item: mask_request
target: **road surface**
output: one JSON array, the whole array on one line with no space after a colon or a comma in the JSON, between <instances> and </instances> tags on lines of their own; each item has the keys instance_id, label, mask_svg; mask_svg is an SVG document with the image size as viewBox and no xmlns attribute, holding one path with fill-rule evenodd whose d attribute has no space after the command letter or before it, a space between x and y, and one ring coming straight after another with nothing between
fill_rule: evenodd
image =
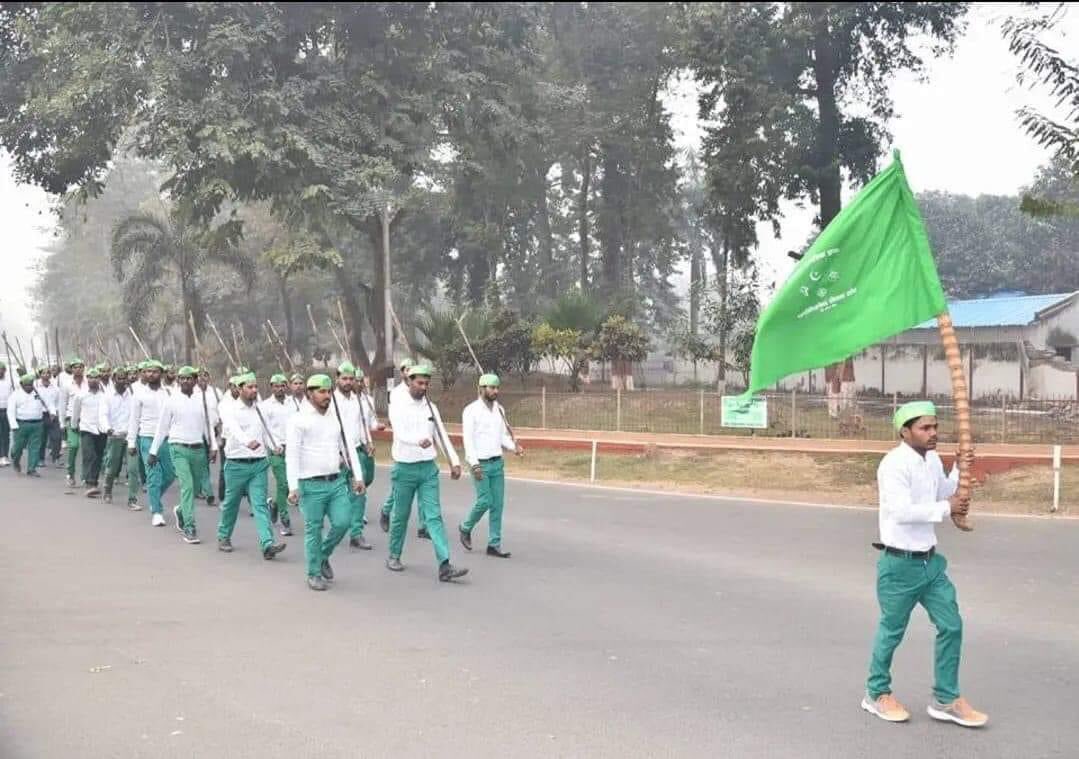
<instances>
[{"instance_id":1,"label":"road surface","mask_svg":"<svg viewBox=\"0 0 1079 759\"><path fill-rule=\"evenodd\" d=\"M931 687L932 632L923 610L917 610L894 667L897 694L915 714L910 725L886 725L859 710L874 622L875 514L870 511L759 504L510 481L504 546L515 554L508 562L484 556L485 523L473 533L477 551L467 556L452 533L469 506L471 486L443 480L443 501L456 561L473 571L460 585L438 584L430 544L409 537L401 576L385 571L386 539L374 519L368 533L376 550L335 554L336 587L322 594L304 585L301 536L273 563L260 558L250 517L241 516L231 556L217 552L213 537L218 510L198 505L201 546L186 546L172 527L151 529L148 513L63 494L61 470L33 481L0 470L3 549L0 553L0 755L7 759L138 757L629 757L912 757L1074 757L1079 755L1079 724L1074 708L1079 662L1079 522L975 517L977 531L967 536L945 526L941 536L966 623L961 680L965 694L993 720L981 733L932 722L923 712ZM380 467L372 495L381 504L388 471Z\"/></svg>"}]
</instances>

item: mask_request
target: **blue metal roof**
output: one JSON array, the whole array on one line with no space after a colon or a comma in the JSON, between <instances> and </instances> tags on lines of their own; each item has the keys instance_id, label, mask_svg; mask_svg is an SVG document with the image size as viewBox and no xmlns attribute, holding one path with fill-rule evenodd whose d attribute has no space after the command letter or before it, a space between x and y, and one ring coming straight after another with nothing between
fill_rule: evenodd
<instances>
[{"instance_id":1,"label":"blue metal roof","mask_svg":"<svg viewBox=\"0 0 1079 759\"><path fill-rule=\"evenodd\" d=\"M1034 322L1038 313L1071 297L1077 293L1063 293L1059 294L1017 296L1009 294L1004 294L988 298L968 300L949 300L948 306L955 328L1024 326ZM917 329L936 328L936 319L918 325Z\"/></svg>"}]
</instances>

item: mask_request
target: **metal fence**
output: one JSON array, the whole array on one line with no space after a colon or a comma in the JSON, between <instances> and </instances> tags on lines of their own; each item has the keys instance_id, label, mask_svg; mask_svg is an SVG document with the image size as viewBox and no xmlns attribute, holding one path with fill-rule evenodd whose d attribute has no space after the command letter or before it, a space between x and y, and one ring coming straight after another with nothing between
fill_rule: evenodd
<instances>
[{"instance_id":1,"label":"metal fence","mask_svg":"<svg viewBox=\"0 0 1079 759\"><path fill-rule=\"evenodd\" d=\"M720 394L705 391L557 392L543 390L515 391L504 388L500 398L514 426L555 429L616 431L705 435L750 435L777 437L888 440L895 439L891 421L895 408L905 400L897 397L866 397L850 399L838 414L825 395L790 392L765 394L768 405L768 429L748 430L722 427ZM1079 443L1079 405L1073 400L1000 400L972 405L972 423L977 443L1037 443L1058 444ZM473 391L455 388L445 392L436 388L431 392L446 422L460 422L462 409L476 397ZM943 442L954 441L954 407L951 398L938 398L937 402ZM385 411L384 395L378 405Z\"/></svg>"}]
</instances>

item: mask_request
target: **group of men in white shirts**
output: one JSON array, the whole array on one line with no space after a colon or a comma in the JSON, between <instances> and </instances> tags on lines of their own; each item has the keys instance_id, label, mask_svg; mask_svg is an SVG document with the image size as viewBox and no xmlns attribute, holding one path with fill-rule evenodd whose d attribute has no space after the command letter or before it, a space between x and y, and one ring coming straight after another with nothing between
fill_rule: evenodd
<instances>
[{"instance_id":1,"label":"group of men in white shirts","mask_svg":"<svg viewBox=\"0 0 1079 759\"><path fill-rule=\"evenodd\" d=\"M154 359L114 371L104 363L87 370L81 360L74 357L56 377L47 369L14 379L0 363L0 415L9 429L1 430L0 467L11 465L21 472L21 452L28 452L25 475L38 478L49 428L54 428L54 462L61 467L60 450L67 446L67 491L74 494L78 453L82 453L81 479L86 496L112 502L114 486L127 466L127 508L139 512L139 487L145 488L153 526L166 526L163 497L177 481L180 497L171 512L185 544L199 544L195 499L216 503L210 469L218 456L223 456L218 489L221 506L216 535L218 549L229 553L241 500L247 497L264 559L271 560L286 548L273 534L277 523L282 536L292 535L289 505L298 506L303 516L307 585L314 590L326 590L335 579L329 558L347 533L352 549L371 550L365 535L368 488L375 479L375 433L383 430L362 373L347 361L338 366L334 380L324 374L270 377L270 395L260 399L256 374L242 367L222 393L210 384L208 372L187 366L174 371ZM432 368L406 360L401 366L401 378L389 395L389 419L393 432L391 487L379 517L380 527L389 534L388 570L402 572L401 558L413 500L418 501L419 537L432 540L440 581L453 581L469 571L451 564L440 504L438 451L449 461L452 480L461 478L461 464L435 404L427 396ZM480 398L464 411L464 447L476 490L476 502L465 522L457 527L461 544L471 552L471 532L483 515L490 512L489 556L509 558L501 547L501 520L504 498L503 449L521 454L497 399L499 380L494 374L480 379Z\"/></svg>"}]
</instances>

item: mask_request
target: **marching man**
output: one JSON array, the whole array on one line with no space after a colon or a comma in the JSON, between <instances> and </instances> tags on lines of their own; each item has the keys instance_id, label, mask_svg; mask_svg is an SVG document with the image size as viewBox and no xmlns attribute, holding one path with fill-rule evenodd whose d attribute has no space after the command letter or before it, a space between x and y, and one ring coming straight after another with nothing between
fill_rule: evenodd
<instances>
[{"instance_id":1,"label":"marching man","mask_svg":"<svg viewBox=\"0 0 1079 759\"><path fill-rule=\"evenodd\" d=\"M304 540L308 588L323 592L334 575L329 559L338 544L348 531L352 513L351 493L362 494L364 490L358 461L355 454L356 446L330 407L333 400L333 383L328 375L318 374L307 378L307 403L288 419L285 452L290 504L299 506L304 518ZM330 530L323 535L323 524L328 517Z\"/></svg>"},{"instance_id":2,"label":"marching man","mask_svg":"<svg viewBox=\"0 0 1079 759\"><path fill-rule=\"evenodd\" d=\"M431 539L438 564L439 581L447 582L466 575L469 570L455 567L449 562L449 552L440 505L439 470L436 459L439 446L451 463L451 476L455 481L461 477L461 465L437 410L427 396L432 370L429 365L423 364L409 368L409 393L394 399L390 406L390 420L393 433L392 455L394 462L392 474L394 502L391 518L388 569L395 572L404 571L404 566L400 561L414 496L418 499L421 515Z\"/></svg>"},{"instance_id":3,"label":"marching man","mask_svg":"<svg viewBox=\"0 0 1079 759\"><path fill-rule=\"evenodd\" d=\"M958 496L958 466L946 477L937 449L938 425L935 404L927 401L905 404L895 412L894 425L900 437L900 445L885 456L878 468L880 542L873 545L881 551L877 575L877 594L881 615L871 657L870 670L862 708L888 722L906 722L911 715L892 694L890 669L894 652L903 638L914 607L921 603L936 628L934 697L927 709L930 718L972 728L986 725L988 716L973 709L961 695L958 681L962 628L955 588L946 572L948 563L936 549L935 525L954 515L966 515L970 503Z\"/></svg>"},{"instance_id":4,"label":"marching man","mask_svg":"<svg viewBox=\"0 0 1079 759\"><path fill-rule=\"evenodd\" d=\"M519 457L524 453L511 434L502 408L497 399L500 391L500 378L494 374L485 374L479 378L480 398L468 405L463 412L463 436L466 458L471 468L476 496L476 501L466 520L459 527L460 539L466 549L472 551L471 532L486 513L490 512L487 555L502 558L509 558L511 554L501 550L501 530L505 488L504 466L502 449L513 451Z\"/></svg>"}]
</instances>

